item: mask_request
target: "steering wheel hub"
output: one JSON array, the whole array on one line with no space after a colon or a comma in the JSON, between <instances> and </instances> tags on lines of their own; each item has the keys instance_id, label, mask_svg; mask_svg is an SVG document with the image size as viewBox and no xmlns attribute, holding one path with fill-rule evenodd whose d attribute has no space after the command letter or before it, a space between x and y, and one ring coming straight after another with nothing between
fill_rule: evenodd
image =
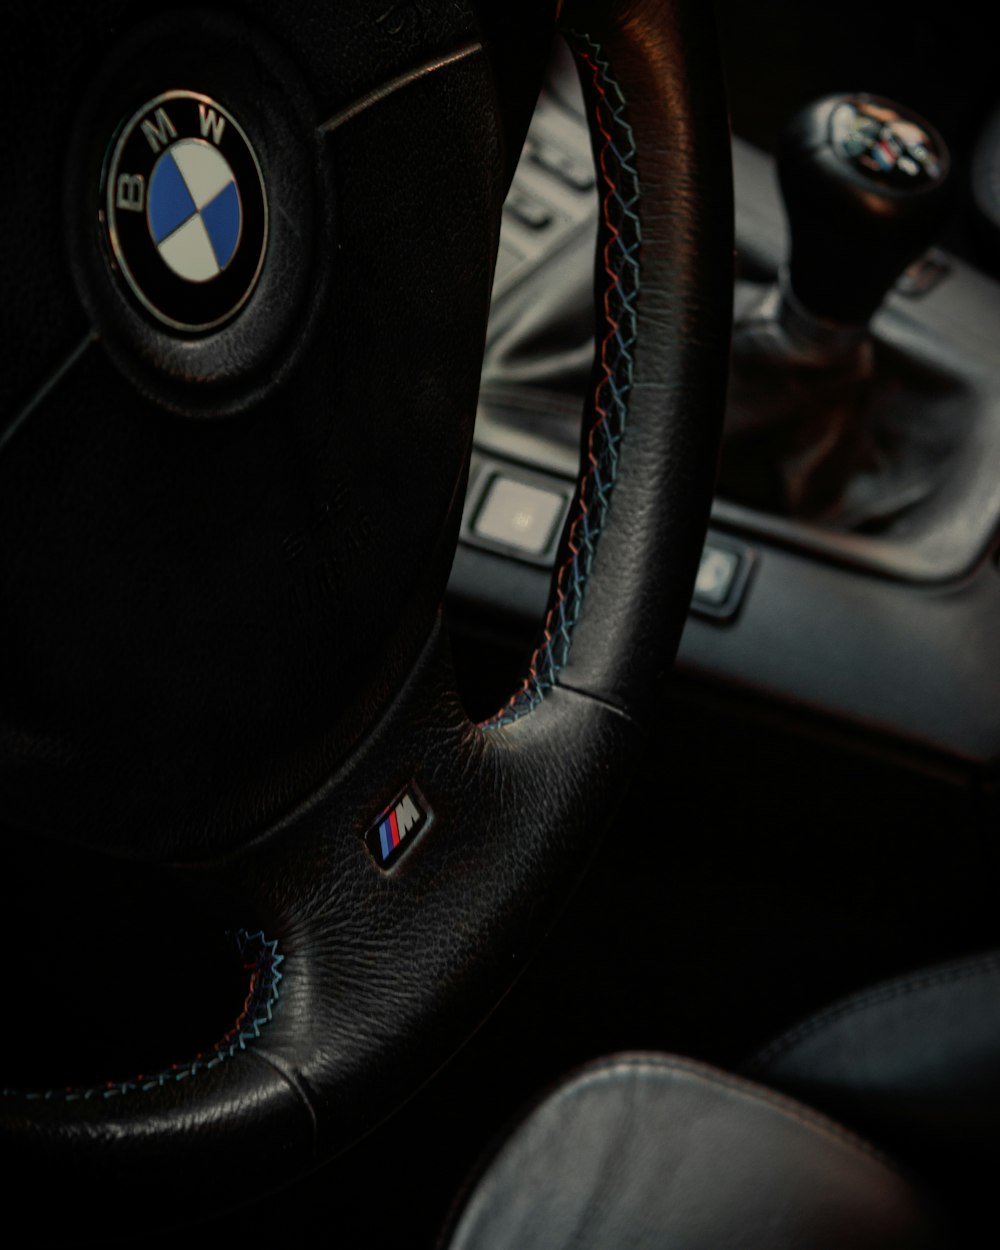
<instances>
[{"instance_id":1,"label":"steering wheel hub","mask_svg":"<svg viewBox=\"0 0 1000 1250\"><path fill-rule=\"evenodd\" d=\"M106 52L78 107L70 144L66 228L78 294L119 369L144 392L184 416L217 417L251 409L294 365L316 327L337 236L336 191L314 120L320 109L295 60L253 22L237 15L181 10L142 22Z\"/></svg>"}]
</instances>

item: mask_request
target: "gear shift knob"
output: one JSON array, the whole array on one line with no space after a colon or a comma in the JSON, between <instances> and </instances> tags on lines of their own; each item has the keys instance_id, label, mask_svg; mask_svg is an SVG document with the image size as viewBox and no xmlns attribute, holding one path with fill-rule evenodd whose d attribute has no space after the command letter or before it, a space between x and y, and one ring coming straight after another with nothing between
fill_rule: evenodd
<instances>
[{"instance_id":1,"label":"gear shift knob","mask_svg":"<svg viewBox=\"0 0 1000 1250\"><path fill-rule=\"evenodd\" d=\"M778 171L790 227L791 251L788 274L792 295L812 316L837 323L859 325L869 320L900 273L929 245L946 203L949 156L942 138L924 119L895 103L871 94L826 96L797 113L784 132L779 150Z\"/></svg>"}]
</instances>

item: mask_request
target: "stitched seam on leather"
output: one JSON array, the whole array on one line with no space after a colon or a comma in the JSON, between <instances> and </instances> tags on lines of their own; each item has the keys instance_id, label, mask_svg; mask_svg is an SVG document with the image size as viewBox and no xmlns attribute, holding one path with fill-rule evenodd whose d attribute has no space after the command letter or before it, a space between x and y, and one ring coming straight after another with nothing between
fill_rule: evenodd
<instances>
[{"instance_id":1,"label":"stitched seam on leather","mask_svg":"<svg viewBox=\"0 0 1000 1250\"><path fill-rule=\"evenodd\" d=\"M294 1095L309 1120L311 1140L314 1152L318 1150L319 1142L319 1119L316 1105L306 1084L276 1056L267 1052L266 1048L260 1047L247 1052L249 1061L262 1065L281 1078Z\"/></svg>"},{"instance_id":2,"label":"stitched seam on leather","mask_svg":"<svg viewBox=\"0 0 1000 1250\"><path fill-rule=\"evenodd\" d=\"M635 1072L644 1075L667 1075L673 1072L680 1072L703 1080L708 1084L730 1091L742 1101L768 1106L786 1118L816 1132L832 1141L878 1162L894 1174L902 1175L878 1148L822 1115L776 1092L750 1084L744 1079L693 1061L676 1058L660 1060L644 1057L635 1059L621 1058L584 1072L561 1091L563 1097L569 1097L576 1091L600 1084L620 1073Z\"/></svg>"},{"instance_id":3,"label":"stitched seam on leather","mask_svg":"<svg viewBox=\"0 0 1000 1250\"><path fill-rule=\"evenodd\" d=\"M479 726L486 730L509 724L534 710L554 686L569 657L573 631L578 620L618 470L620 445L625 429L632 378L637 316L635 302L639 289L639 253L641 230L638 214L639 183L635 165L636 146L633 133L625 117L625 99L606 62L601 59L599 46L585 37L578 37L576 53L592 72L596 96L596 124L603 138L598 160L603 187L602 214L607 235L603 255L608 280L604 295L606 330L600 349L600 375L594 399L595 416L588 438L589 468L582 480L568 539L568 555L556 575L556 593L544 623L542 641L533 654L523 685L500 711Z\"/></svg>"},{"instance_id":4,"label":"stitched seam on leather","mask_svg":"<svg viewBox=\"0 0 1000 1250\"><path fill-rule=\"evenodd\" d=\"M59 1100L70 1102L100 1098L107 1099L135 1092L144 1092L188 1079L218 1066L241 1051L260 1036L262 1028L270 1021L279 996L278 987L283 974L278 970L285 957L277 952L278 941L268 941L260 930L252 935L241 929L235 935L240 954L245 960L244 966L251 974L249 991L242 1011L231 1029L208 1051L199 1053L191 1060L170 1067L150 1077L139 1075L126 1081L109 1081L99 1086L29 1091L6 1088L0 1091L1 1097L31 1100Z\"/></svg>"},{"instance_id":5,"label":"stitched seam on leather","mask_svg":"<svg viewBox=\"0 0 1000 1250\"><path fill-rule=\"evenodd\" d=\"M892 982L855 996L812 1017L768 1044L747 1062L747 1070L753 1070L772 1061L832 1023L864 1011L871 1007L885 1004L919 991L974 978L981 975L1000 971L1000 956L984 958L972 965L960 966L911 977L899 982Z\"/></svg>"}]
</instances>

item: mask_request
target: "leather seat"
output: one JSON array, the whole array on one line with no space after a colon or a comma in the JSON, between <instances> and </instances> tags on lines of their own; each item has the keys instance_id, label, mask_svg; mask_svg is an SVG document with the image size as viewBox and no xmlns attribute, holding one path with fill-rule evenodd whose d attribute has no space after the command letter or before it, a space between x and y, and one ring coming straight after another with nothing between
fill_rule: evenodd
<instances>
[{"instance_id":1,"label":"leather seat","mask_svg":"<svg viewBox=\"0 0 1000 1250\"><path fill-rule=\"evenodd\" d=\"M816 1112L763 1087L704 1065L666 1055L630 1054L609 1058L577 1073L542 1099L502 1144L467 1194L446 1243L450 1250L728 1250L825 1250L934 1247L943 1244L933 1211L918 1188L872 1147Z\"/></svg>"},{"instance_id":2,"label":"leather seat","mask_svg":"<svg viewBox=\"0 0 1000 1250\"><path fill-rule=\"evenodd\" d=\"M743 1068L746 1075L801 1099L848 1124L913 1166L930 1165L936 1174L949 1165L963 1170L981 1163L995 1169L1000 1160L1000 952L993 952L929 968L884 982L839 1001L803 1021L761 1049Z\"/></svg>"},{"instance_id":3,"label":"leather seat","mask_svg":"<svg viewBox=\"0 0 1000 1250\"><path fill-rule=\"evenodd\" d=\"M746 1075L815 1106L873 1141L914 1172L946 1208L960 1240L980 1244L983 1228L995 1229L994 1188L1000 1161L1000 952L995 951L936 966L878 984L839 1001L799 1023L765 1046L743 1067Z\"/></svg>"},{"instance_id":4,"label":"leather seat","mask_svg":"<svg viewBox=\"0 0 1000 1250\"><path fill-rule=\"evenodd\" d=\"M614 1247L760 1250L933 1246L948 1244L946 1230L967 1235L981 1225L1000 1154L1000 951L941 965L874 986L818 1012L764 1047L744 1065L750 1080L665 1054L630 1054L603 1060L570 1077L538 1102L503 1142L461 1199L447 1243L451 1250ZM913 1172L899 1170L882 1149Z\"/></svg>"}]
</instances>

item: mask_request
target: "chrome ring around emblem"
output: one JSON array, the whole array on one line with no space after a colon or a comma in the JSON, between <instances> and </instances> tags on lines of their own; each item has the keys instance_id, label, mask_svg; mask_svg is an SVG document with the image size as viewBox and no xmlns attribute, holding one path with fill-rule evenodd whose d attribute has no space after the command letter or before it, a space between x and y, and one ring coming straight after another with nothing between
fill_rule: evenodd
<instances>
[{"instance_id":1,"label":"chrome ring around emblem","mask_svg":"<svg viewBox=\"0 0 1000 1250\"><path fill-rule=\"evenodd\" d=\"M173 89L148 100L120 126L106 162L102 186L103 213L112 264L142 307L162 324L183 332L203 332L223 326L243 308L256 286L266 254L268 230L267 198L260 163L244 130L227 108L203 93Z\"/></svg>"}]
</instances>

